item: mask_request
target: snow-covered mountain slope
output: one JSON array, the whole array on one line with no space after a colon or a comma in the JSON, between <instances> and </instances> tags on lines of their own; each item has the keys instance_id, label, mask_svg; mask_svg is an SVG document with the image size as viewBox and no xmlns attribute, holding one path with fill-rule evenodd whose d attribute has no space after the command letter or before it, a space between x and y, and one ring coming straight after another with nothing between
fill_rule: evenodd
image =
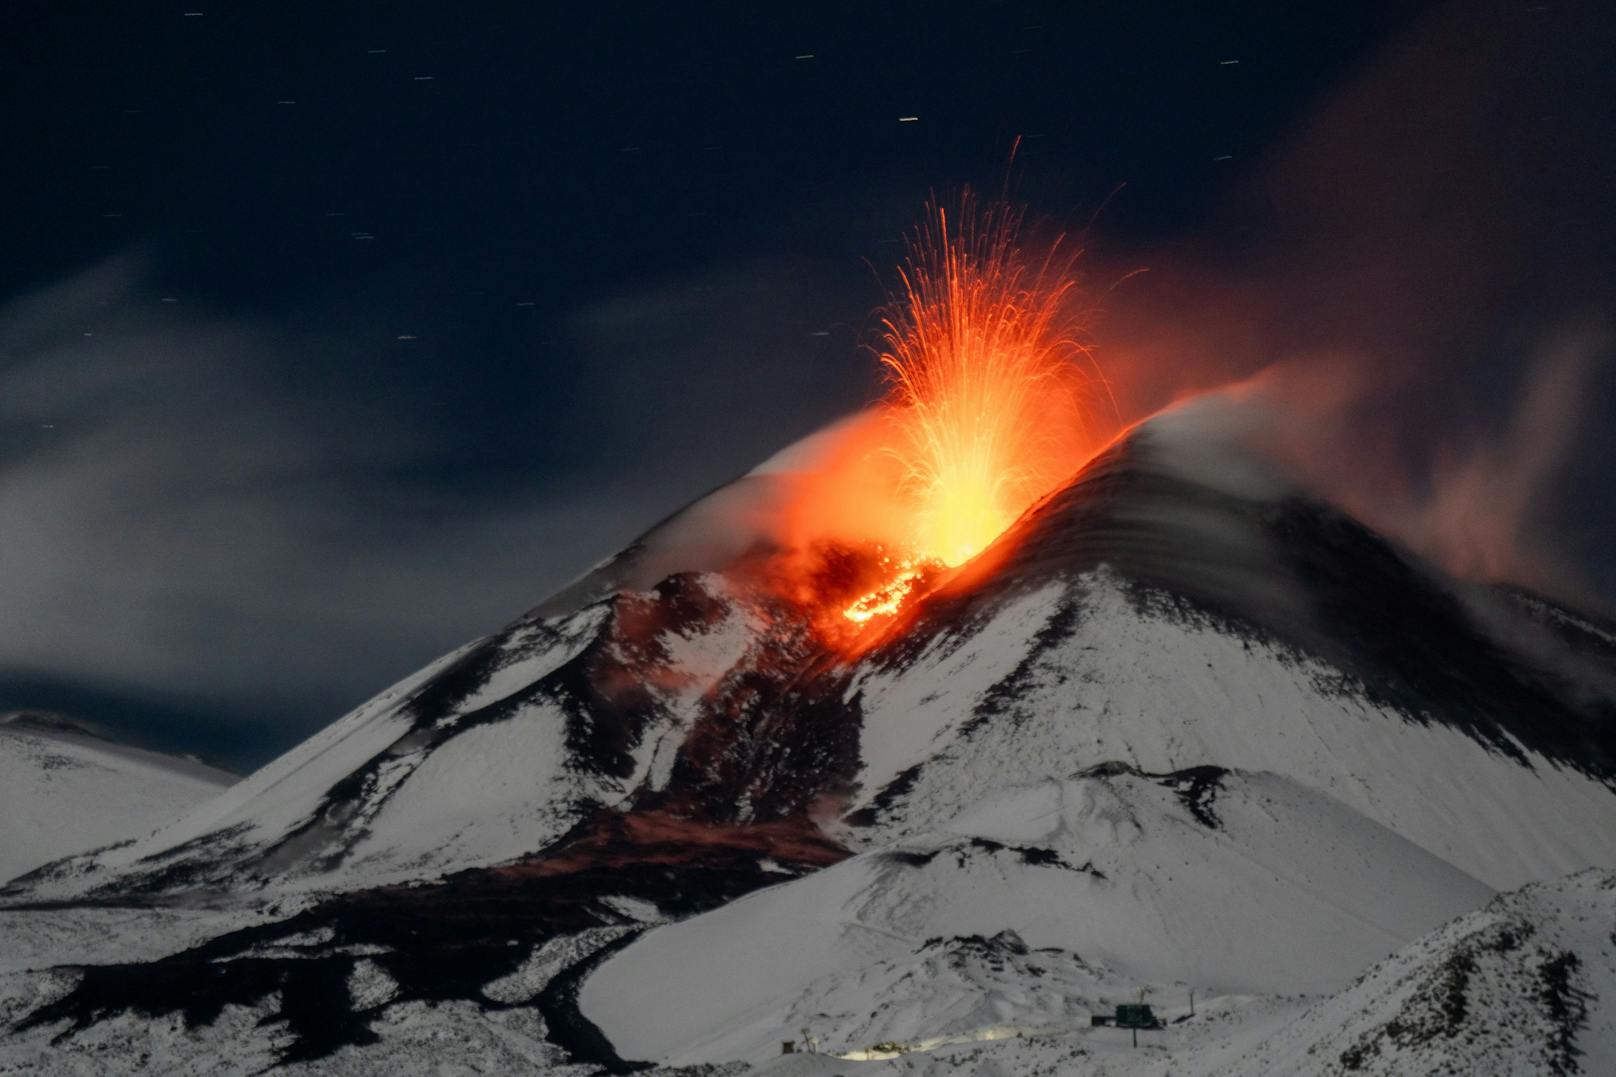
<instances>
[{"instance_id":1,"label":"snow-covered mountain slope","mask_svg":"<svg viewBox=\"0 0 1616 1077\"><path fill-rule=\"evenodd\" d=\"M1041 1074L1050 1077L1247 1077L1444 1074L1490 1077L1597 1075L1616 1072L1616 943L1616 874L1590 871L1510 892L1410 943L1335 996L1316 999L1202 998L1193 1018L1184 1002L1153 998L1169 1022L1163 1030L1141 1033L1139 1048L1120 1030L1079 1028L1018 1034L1020 1030L1001 1028L997 1039L946 1037L941 1043L901 1043L906 1052L886 1061L854 1061L824 1053L788 1055L745 1071L769 1077L828 1077L855 1073L869 1077L944 1077L956 1074Z\"/></svg>"},{"instance_id":2,"label":"snow-covered mountain slope","mask_svg":"<svg viewBox=\"0 0 1616 1077\"><path fill-rule=\"evenodd\" d=\"M60 1070L163 1033L168 1068L257 1070L274 1062L360 1072L425 1064L626 1070L632 1060L700 1060L738 1074L808 1026L823 1049L864 1051L888 1038L927 1045L938 1065L979 1052L1002 1072L1161 1072L1262 1064L1253 1047L1400 946L1503 889L1616 860L1616 650L1602 622L1522 592L1459 583L1206 439L1202 427L1170 417L1137 430L1028 514L988 551L849 648L824 641L809 611L767 584L770 550L752 541L661 546L703 514L681 515L556 599L401 683L221 796L147 838L53 863L0 890L0 925L28 956L0 978L1 1063ZM1164 1000L1197 991L1206 1009L1130 1055L1086 1017L1143 989Z\"/></svg>"},{"instance_id":3,"label":"snow-covered mountain slope","mask_svg":"<svg viewBox=\"0 0 1616 1077\"><path fill-rule=\"evenodd\" d=\"M1328 793L1498 888L1616 860L1616 697L1605 691L1616 656L1569 654L1545 662L1546 636L1514 597L1444 580L1348 518L1318 503L1250 481L1231 489L1204 483L1205 458L1177 442L1184 435L1169 423L1161 433L1148 427L1023 519L1000 545L925 604L835 686L848 702L861 765L851 779L854 815L884 841L966 804L988 783L1063 776L1059 768L1116 759L1156 772L1212 763L1280 773Z\"/></svg>"},{"instance_id":4,"label":"snow-covered mountain slope","mask_svg":"<svg viewBox=\"0 0 1616 1077\"><path fill-rule=\"evenodd\" d=\"M778 1030L810 1026L827 1050L844 1051L874 1043L967 1033L996 1025L1038 1028L1084 1021L1108 989L1120 993L1129 985L1194 984L1210 994L1318 993L1339 987L1365 966L1491 895L1488 887L1338 802L1278 776L1203 768L1169 775L1143 775L1115 765L1069 779L988 793L941 833L917 837L753 895L691 920L657 928L605 962L580 994L581 1009L625 1056L683 1064L766 1057L778 1051ZM1008 930L1040 952L1039 963L1070 975L1030 975L1009 993L993 980L906 991L897 983L945 942L990 936ZM1050 1009L1047 990L1069 995L1069 1003Z\"/></svg>"},{"instance_id":5,"label":"snow-covered mountain slope","mask_svg":"<svg viewBox=\"0 0 1616 1077\"><path fill-rule=\"evenodd\" d=\"M657 791L667 783L678 747L699 716L720 705L737 670L789 664L804 645L805 624L778 605L741 594L717 576L673 576L646 592L622 592L564 615L524 617L498 634L473 642L381 694L205 806L145 840L56 865L26 882L34 898L86 892L157 892L204 888L254 892L281 885L328 891L388 884L511 860L549 846L601 805L624 806L635 791Z\"/></svg>"},{"instance_id":6,"label":"snow-covered mountain slope","mask_svg":"<svg viewBox=\"0 0 1616 1077\"><path fill-rule=\"evenodd\" d=\"M200 763L118 743L102 730L58 715L21 710L0 716L0 882L62 857L116 841L140 838L226 788L237 776Z\"/></svg>"},{"instance_id":7,"label":"snow-covered mountain slope","mask_svg":"<svg viewBox=\"0 0 1616 1077\"><path fill-rule=\"evenodd\" d=\"M1616 799L1603 768L1592 773L1501 731L1493 743L1434 708L1404 709L1314 655L1183 604L1167 592L1144 588L1107 565L1070 579L1051 580L989 600L977 592L935 625L923 624L861 664L844 689L859 710L860 761L850 813L872 842L892 841L966 806L1004 781L1022 783L1062 776L1065 768L1115 758L1146 770L1167 771L1222 761L1285 775L1330 795L1494 886L1506 887L1595 864L1616 863ZM1589 824L1566 828L1567 815Z\"/></svg>"},{"instance_id":8,"label":"snow-covered mountain slope","mask_svg":"<svg viewBox=\"0 0 1616 1077\"><path fill-rule=\"evenodd\" d=\"M1274 1075L1343 1072L1394 1075L1417 1073L1616 1073L1616 873L1589 871L1512 892L1426 936L1374 967L1345 991L1308 1009L1300 1018L1227 1067L1229 1073Z\"/></svg>"},{"instance_id":9,"label":"snow-covered mountain slope","mask_svg":"<svg viewBox=\"0 0 1616 1077\"><path fill-rule=\"evenodd\" d=\"M1136 1048L1125 1030L1092 1027L1084 1015L1138 998L1137 985L1121 983L1066 951L1033 949L1013 934L928 940L906 959L870 962L803 1025L778 1028L781 1041L844 1019L853 1036L860 1018L874 1029L902 1027L904 1009L948 1013L949 1026L975 1030L882 1041L844 1052L819 1039L813 1052L706 1066L645 1068L649 1077L871 1077L1039 1074L1048 1077L1182 1077L1443 1073L1498 1077L1607 1073L1616 1050L1616 915L1613 873L1593 871L1508 893L1416 940L1332 997L1188 994L1187 985L1160 986L1148 996L1165 1027L1141 1033ZM72 1001L88 982L108 982L91 966L0 978L0 1065L20 1072L99 1073L115 1057L122 1073L380 1074L403 1071L538 1072L568 1077L636 1071L595 1047L571 1002L593 954L608 956L637 929L626 926L590 929L528 952L474 998L458 997L449 983L429 998L403 989L385 952L350 948L335 995L295 978L268 978L286 988L255 999L232 991L229 981L169 1019L161 992L149 999L151 1011L117 1007L74 1025ZM326 1052L302 1050L296 1024L334 1003ZM333 940L288 936L286 949L260 948L258 959L274 969L291 949L317 950ZM366 1015L364 1036L344 1036L343 999ZM1046 1024L1017 1026L1001 1018L1004 1013L1034 1014ZM691 977L678 985L682 993L708 987Z\"/></svg>"}]
</instances>

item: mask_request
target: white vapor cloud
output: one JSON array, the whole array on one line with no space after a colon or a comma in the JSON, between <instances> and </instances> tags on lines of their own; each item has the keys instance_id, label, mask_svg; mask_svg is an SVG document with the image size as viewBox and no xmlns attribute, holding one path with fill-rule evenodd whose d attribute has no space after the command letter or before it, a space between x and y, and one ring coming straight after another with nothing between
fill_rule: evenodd
<instances>
[{"instance_id":1,"label":"white vapor cloud","mask_svg":"<svg viewBox=\"0 0 1616 1077\"><path fill-rule=\"evenodd\" d=\"M276 714L307 710L299 736L441 651L502 624L631 534L664 506L645 507L632 490L556 493L539 487L507 496L461 497L452 488L394 478L431 458L436 445L402 416L357 398L312 399L277 373L273 350L299 345L284 329L227 324L145 300L145 266L133 255L0 307L0 669L170 697L234 699Z\"/></svg>"}]
</instances>

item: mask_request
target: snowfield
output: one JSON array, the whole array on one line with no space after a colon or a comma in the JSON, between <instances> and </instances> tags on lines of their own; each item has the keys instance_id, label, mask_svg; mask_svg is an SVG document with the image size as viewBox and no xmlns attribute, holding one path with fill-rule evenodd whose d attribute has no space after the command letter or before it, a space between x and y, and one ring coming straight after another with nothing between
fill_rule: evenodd
<instances>
[{"instance_id":1,"label":"snowfield","mask_svg":"<svg viewBox=\"0 0 1616 1077\"><path fill-rule=\"evenodd\" d=\"M118 841L143 838L153 830L225 789L237 776L202 764L117 743L66 720L23 712L0 717L0 873L0 883L65 856Z\"/></svg>"},{"instance_id":2,"label":"snowfield","mask_svg":"<svg viewBox=\"0 0 1616 1077\"><path fill-rule=\"evenodd\" d=\"M1512 892L1430 934L1370 970L1345 991L1310 1008L1285 1029L1227 1068L1229 1073L1307 1073L1321 1059L1347 1070L1378 1074L1438 1072L1607 1074L1616 1069L1616 873L1588 871Z\"/></svg>"},{"instance_id":3,"label":"snowfield","mask_svg":"<svg viewBox=\"0 0 1616 1077\"><path fill-rule=\"evenodd\" d=\"M876 1043L966 1033L1003 1024L1035 1028L1070 1027L1138 984L1181 996L1190 984L1209 994L1319 994L1341 986L1358 970L1492 895L1485 885L1342 806L1279 777L1228 772L1164 780L1109 767L1098 774L991 795L941 833L870 852L818 873L746 897L702 916L653 930L600 966L581 992L582 1011L628 1056L689 1064L741 1058L759 1062L778 1051L779 1030L810 1027L828 1049L846 1051ZM1008 931L1002 958L1041 968L992 977L971 976L947 991L914 966L953 961L953 950ZM1395 908L1383 901L1389 891L1405 896Z\"/></svg>"}]
</instances>

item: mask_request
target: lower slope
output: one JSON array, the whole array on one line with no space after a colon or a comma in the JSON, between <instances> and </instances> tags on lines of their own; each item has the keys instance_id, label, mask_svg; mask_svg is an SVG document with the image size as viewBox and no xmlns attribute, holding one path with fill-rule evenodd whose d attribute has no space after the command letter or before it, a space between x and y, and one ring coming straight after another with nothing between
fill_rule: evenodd
<instances>
[{"instance_id":1,"label":"lower slope","mask_svg":"<svg viewBox=\"0 0 1616 1077\"><path fill-rule=\"evenodd\" d=\"M115 841L139 838L227 788L236 776L191 760L165 755L111 741L70 723L29 721L29 715L15 715L0 723L0 790L4 790L0 813L0 883L55 859Z\"/></svg>"},{"instance_id":2,"label":"lower slope","mask_svg":"<svg viewBox=\"0 0 1616 1077\"><path fill-rule=\"evenodd\" d=\"M1338 988L1373 961L1491 896L1485 885L1340 803L1279 776L1207 768L1157 775L1115 765L988 796L939 831L865 853L815 874L756 893L694 919L655 928L606 962L583 984L581 1009L625 1057L677 1064L764 1059L777 1051L781 1030L809 1029L827 1051L844 1052L884 1041L915 1042L1006 1026L1021 1029L1071 1028L1146 986L1161 995L1320 993Z\"/></svg>"}]
</instances>

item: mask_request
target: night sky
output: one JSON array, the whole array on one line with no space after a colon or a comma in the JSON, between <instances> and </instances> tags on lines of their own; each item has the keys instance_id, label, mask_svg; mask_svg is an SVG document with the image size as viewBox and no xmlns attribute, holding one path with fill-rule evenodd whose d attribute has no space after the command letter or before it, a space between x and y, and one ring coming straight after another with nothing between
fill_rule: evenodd
<instances>
[{"instance_id":1,"label":"night sky","mask_svg":"<svg viewBox=\"0 0 1616 1077\"><path fill-rule=\"evenodd\" d=\"M1095 281L1128 279L1093 332L1100 348L1149 350L1170 335L1242 372L1292 353L1345 349L1421 375L1382 410L1408 432L1396 452L1431 458L1443 436L1507 427L1530 354L1558 333L1602 334L1616 276L1611 22L1595 4L1060 4L660 5L223 3L187 1L10 8L0 62L7 214L0 245L0 707L56 707L242 768L266 760L434 656L515 616L665 514L880 391L864 343L884 270L930 189L1000 188L1018 135L1013 191L1048 228L1084 230ZM1616 448L1607 347L1588 368L1575 430L1539 506L1593 604L1616 596L1616 542L1605 462Z\"/></svg>"}]
</instances>

